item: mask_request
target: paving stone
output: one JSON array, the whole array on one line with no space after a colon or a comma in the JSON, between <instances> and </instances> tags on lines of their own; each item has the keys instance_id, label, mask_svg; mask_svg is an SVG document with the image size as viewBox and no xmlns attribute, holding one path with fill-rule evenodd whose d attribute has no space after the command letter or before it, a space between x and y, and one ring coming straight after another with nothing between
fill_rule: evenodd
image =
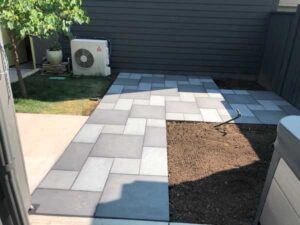
<instances>
[{"instance_id":1,"label":"paving stone","mask_svg":"<svg viewBox=\"0 0 300 225\"><path fill-rule=\"evenodd\" d=\"M172 102L166 102L166 112L169 113L191 113L189 114L195 113L199 113L199 110L197 104L192 102L175 102L170 101Z\"/></svg>"},{"instance_id":2,"label":"paving stone","mask_svg":"<svg viewBox=\"0 0 300 225\"><path fill-rule=\"evenodd\" d=\"M232 94L234 95L230 94L224 94L225 99L231 104L258 104L258 103L252 96L248 95L242 95Z\"/></svg>"},{"instance_id":3,"label":"paving stone","mask_svg":"<svg viewBox=\"0 0 300 225\"><path fill-rule=\"evenodd\" d=\"M196 102L196 100L194 94L195 93L187 92L180 92L180 100L184 102Z\"/></svg>"},{"instance_id":4,"label":"paving stone","mask_svg":"<svg viewBox=\"0 0 300 225\"><path fill-rule=\"evenodd\" d=\"M166 127L166 121L161 119L147 119L147 126L156 127Z\"/></svg>"},{"instance_id":5,"label":"paving stone","mask_svg":"<svg viewBox=\"0 0 300 225\"><path fill-rule=\"evenodd\" d=\"M184 120L187 121L203 121L201 114L200 113L198 114L184 114Z\"/></svg>"},{"instance_id":6,"label":"paving stone","mask_svg":"<svg viewBox=\"0 0 300 225\"><path fill-rule=\"evenodd\" d=\"M273 92L265 91L247 91L257 100L283 100L283 99L274 93Z\"/></svg>"},{"instance_id":7,"label":"paving stone","mask_svg":"<svg viewBox=\"0 0 300 225\"><path fill-rule=\"evenodd\" d=\"M124 90L122 94L120 96L121 99L142 99L149 100L150 98L150 91L143 91L137 90L139 91Z\"/></svg>"},{"instance_id":8,"label":"paving stone","mask_svg":"<svg viewBox=\"0 0 300 225\"><path fill-rule=\"evenodd\" d=\"M92 115L91 115L87 121L87 123L96 124L94 123L100 124L119 125L124 125L126 124L129 113L129 111L119 110L95 110Z\"/></svg>"},{"instance_id":9,"label":"paving stone","mask_svg":"<svg viewBox=\"0 0 300 225\"><path fill-rule=\"evenodd\" d=\"M150 100L136 99L135 99L133 103L133 104L138 105L150 105Z\"/></svg>"},{"instance_id":10,"label":"paving stone","mask_svg":"<svg viewBox=\"0 0 300 225\"><path fill-rule=\"evenodd\" d=\"M151 83L141 83L143 82L139 83L138 88L138 90L145 91L150 91L151 89Z\"/></svg>"},{"instance_id":11,"label":"paving stone","mask_svg":"<svg viewBox=\"0 0 300 225\"><path fill-rule=\"evenodd\" d=\"M133 118L145 118L150 119L148 118L157 119L164 119L165 117L165 107L161 106L155 106L137 105L133 105L132 109L130 113L130 117Z\"/></svg>"},{"instance_id":12,"label":"paving stone","mask_svg":"<svg viewBox=\"0 0 300 225\"><path fill-rule=\"evenodd\" d=\"M118 78L129 78L130 77L130 73L124 72L122 72L118 74Z\"/></svg>"},{"instance_id":13,"label":"paving stone","mask_svg":"<svg viewBox=\"0 0 300 225\"><path fill-rule=\"evenodd\" d=\"M215 83L213 79L211 78L200 78L200 81L203 83Z\"/></svg>"},{"instance_id":14,"label":"paving stone","mask_svg":"<svg viewBox=\"0 0 300 225\"><path fill-rule=\"evenodd\" d=\"M234 91L235 90L227 89L220 89L220 92L223 94L235 94Z\"/></svg>"},{"instance_id":15,"label":"paving stone","mask_svg":"<svg viewBox=\"0 0 300 225\"><path fill-rule=\"evenodd\" d=\"M278 106L272 101L270 100L258 100L259 103L263 106L265 110L279 111L283 110Z\"/></svg>"},{"instance_id":16,"label":"paving stone","mask_svg":"<svg viewBox=\"0 0 300 225\"><path fill-rule=\"evenodd\" d=\"M107 92L107 94L118 94L122 93L122 91L124 87L123 85L112 85Z\"/></svg>"},{"instance_id":17,"label":"paving stone","mask_svg":"<svg viewBox=\"0 0 300 225\"><path fill-rule=\"evenodd\" d=\"M152 90L151 95L162 96L178 96L179 94L177 88L152 88Z\"/></svg>"},{"instance_id":18,"label":"paving stone","mask_svg":"<svg viewBox=\"0 0 300 225\"><path fill-rule=\"evenodd\" d=\"M72 190L90 191L95 191L102 192L104 188L107 179L111 168L112 167L113 159L105 158L93 157L89 157L83 167L74 183L72 187Z\"/></svg>"},{"instance_id":19,"label":"paving stone","mask_svg":"<svg viewBox=\"0 0 300 225\"><path fill-rule=\"evenodd\" d=\"M104 125L102 132L103 133L118 134L123 134L125 127L124 125Z\"/></svg>"},{"instance_id":20,"label":"paving stone","mask_svg":"<svg viewBox=\"0 0 300 225\"><path fill-rule=\"evenodd\" d=\"M99 224L96 222L92 225L169 225L169 223L168 222L150 221L135 220L117 219L105 219L104 218L100 219L97 219L97 221L99 220ZM94 219L93 222L95 221Z\"/></svg>"},{"instance_id":21,"label":"paving stone","mask_svg":"<svg viewBox=\"0 0 300 225\"><path fill-rule=\"evenodd\" d=\"M243 116L239 118L231 122L231 123L242 124L261 124L261 122L255 117L249 117ZM223 121L224 122L228 121L236 117L232 115L221 115L221 117Z\"/></svg>"},{"instance_id":22,"label":"paving stone","mask_svg":"<svg viewBox=\"0 0 300 225\"><path fill-rule=\"evenodd\" d=\"M146 119L142 118L129 118L127 121L124 132L124 134L131 135L144 135L145 131L146 123Z\"/></svg>"},{"instance_id":23,"label":"paving stone","mask_svg":"<svg viewBox=\"0 0 300 225\"><path fill-rule=\"evenodd\" d=\"M178 85L178 91L180 92L184 92L199 93L206 93L206 92L205 88L201 86L191 85Z\"/></svg>"},{"instance_id":24,"label":"paving stone","mask_svg":"<svg viewBox=\"0 0 300 225\"><path fill-rule=\"evenodd\" d=\"M167 101L181 101L181 100L180 96L166 96L165 99Z\"/></svg>"},{"instance_id":25,"label":"paving stone","mask_svg":"<svg viewBox=\"0 0 300 225\"><path fill-rule=\"evenodd\" d=\"M151 76L153 77L143 77L141 80L142 83L153 83L151 84L156 83L164 83L165 81L166 80L162 77L157 77Z\"/></svg>"},{"instance_id":26,"label":"paving stone","mask_svg":"<svg viewBox=\"0 0 300 225\"><path fill-rule=\"evenodd\" d=\"M288 115L285 112L281 111L272 111L268 110L264 111L259 111L253 110L254 115L258 118L261 123L266 124L274 124L274 125L278 124L279 120Z\"/></svg>"},{"instance_id":27,"label":"paving stone","mask_svg":"<svg viewBox=\"0 0 300 225\"><path fill-rule=\"evenodd\" d=\"M155 176L145 176L125 175L111 174L108 181L100 201L100 204L97 208L95 215L96 217L137 219L144 220L148 220L169 221L169 210L168 187L168 181L167 177Z\"/></svg>"},{"instance_id":28,"label":"paving stone","mask_svg":"<svg viewBox=\"0 0 300 225\"><path fill-rule=\"evenodd\" d=\"M262 105L258 104L247 104L247 107L251 110L265 110L265 109Z\"/></svg>"},{"instance_id":29,"label":"paving stone","mask_svg":"<svg viewBox=\"0 0 300 225\"><path fill-rule=\"evenodd\" d=\"M129 86L137 86L139 82L139 80L133 79L123 78L119 78L115 80L114 85L122 85L126 86L124 85Z\"/></svg>"},{"instance_id":30,"label":"paving stone","mask_svg":"<svg viewBox=\"0 0 300 225\"><path fill-rule=\"evenodd\" d=\"M219 87L213 82L203 82L204 87L207 89L219 89Z\"/></svg>"},{"instance_id":31,"label":"paving stone","mask_svg":"<svg viewBox=\"0 0 300 225\"><path fill-rule=\"evenodd\" d=\"M231 107L235 110L239 110L242 116L250 117L254 117L254 115L251 111L247 106L248 105L242 104L231 104Z\"/></svg>"},{"instance_id":32,"label":"paving stone","mask_svg":"<svg viewBox=\"0 0 300 225\"><path fill-rule=\"evenodd\" d=\"M132 106L133 102L133 100L131 99L119 99L116 104L115 107L116 110L130 110Z\"/></svg>"},{"instance_id":33,"label":"paving stone","mask_svg":"<svg viewBox=\"0 0 300 225\"><path fill-rule=\"evenodd\" d=\"M175 81L188 81L188 77L187 76L177 75L166 75L165 78L166 80Z\"/></svg>"},{"instance_id":34,"label":"paving stone","mask_svg":"<svg viewBox=\"0 0 300 225\"><path fill-rule=\"evenodd\" d=\"M189 81L177 81L178 85L189 85L190 84Z\"/></svg>"},{"instance_id":35,"label":"paving stone","mask_svg":"<svg viewBox=\"0 0 300 225\"><path fill-rule=\"evenodd\" d=\"M250 93L246 90L234 90L234 93L240 95L249 95Z\"/></svg>"},{"instance_id":36,"label":"paving stone","mask_svg":"<svg viewBox=\"0 0 300 225\"><path fill-rule=\"evenodd\" d=\"M289 104L287 105L282 105L280 106L287 114L292 115L300 115L300 110L299 110L295 107Z\"/></svg>"},{"instance_id":37,"label":"paving stone","mask_svg":"<svg viewBox=\"0 0 300 225\"><path fill-rule=\"evenodd\" d=\"M217 110L219 114L219 115L224 116L233 116L233 117L237 116L237 114L236 110L230 109L217 109Z\"/></svg>"},{"instance_id":38,"label":"paving stone","mask_svg":"<svg viewBox=\"0 0 300 225\"><path fill-rule=\"evenodd\" d=\"M190 84L193 85L202 85L202 83L199 78L188 78Z\"/></svg>"},{"instance_id":39,"label":"paving stone","mask_svg":"<svg viewBox=\"0 0 300 225\"><path fill-rule=\"evenodd\" d=\"M182 121L186 120L184 118L184 114L182 113L166 113L166 119L169 120Z\"/></svg>"},{"instance_id":40,"label":"paving stone","mask_svg":"<svg viewBox=\"0 0 300 225\"><path fill-rule=\"evenodd\" d=\"M204 97L208 98L209 97L208 93L194 93L194 95L197 99L197 97L202 98L206 98Z\"/></svg>"},{"instance_id":41,"label":"paving stone","mask_svg":"<svg viewBox=\"0 0 300 225\"><path fill-rule=\"evenodd\" d=\"M73 142L90 143L95 143L98 138L100 134L102 129L103 129L103 125L95 124L85 124L81 129L77 135L75 137L73 141Z\"/></svg>"},{"instance_id":42,"label":"paving stone","mask_svg":"<svg viewBox=\"0 0 300 225\"><path fill-rule=\"evenodd\" d=\"M142 77L152 77L154 75L150 74L142 74Z\"/></svg>"},{"instance_id":43,"label":"paving stone","mask_svg":"<svg viewBox=\"0 0 300 225\"><path fill-rule=\"evenodd\" d=\"M73 183L77 176L78 172L74 171L65 171L55 170L51 170L44 179L39 186L39 188L58 189L70 189Z\"/></svg>"},{"instance_id":44,"label":"paving stone","mask_svg":"<svg viewBox=\"0 0 300 225\"><path fill-rule=\"evenodd\" d=\"M149 175L164 176L168 176L168 167L167 154L167 150L166 148L162 148L144 147L143 150L142 158L141 162L140 173L142 175Z\"/></svg>"},{"instance_id":45,"label":"paving stone","mask_svg":"<svg viewBox=\"0 0 300 225\"><path fill-rule=\"evenodd\" d=\"M142 75L137 73L132 73L134 74L131 74L129 78L132 79L141 79Z\"/></svg>"},{"instance_id":46,"label":"paving stone","mask_svg":"<svg viewBox=\"0 0 300 225\"><path fill-rule=\"evenodd\" d=\"M224 99L224 98L221 92L219 91L221 90L215 89L206 89L207 93L210 98L213 98Z\"/></svg>"},{"instance_id":47,"label":"paving stone","mask_svg":"<svg viewBox=\"0 0 300 225\"><path fill-rule=\"evenodd\" d=\"M200 109L203 120L203 121L208 122L222 122L222 120L218 113L216 109Z\"/></svg>"},{"instance_id":48,"label":"paving stone","mask_svg":"<svg viewBox=\"0 0 300 225\"><path fill-rule=\"evenodd\" d=\"M120 94L107 94L102 98L101 103L101 104L104 103L116 103L120 96Z\"/></svg>"},{"instance_id":49,"label":"paving stone","mask_svg":"<svg viewBox=\"0 0 300 225\"><path fill-rule=\"evenodd\" d=\"M165 83L165 87L170 88L177 88L177 82L175 81L170 80L166 80Z\"/></svg>"},{"instance_id":50,"label":"paving stone","mask_svg":"<svg viewBox=\"0 0 300 225\"><path fill-rule=\"evenodd\" d=\"M151 96L150 99L150 105L157 106L164 106L165 104L165 96Z\"/></svg>"},{"instance_id":51,"label":"paving stone","mask_svg":"<svg viewBox=\"0 0 300 225\"><path fill-rule=\"evenodd\" d=\"M158 88L165 88L165 84L163 83L152 83L152 88L155 88L153 89Z\"/></svg>"},{"instance_id":52,"label":"paving stone","mask_svg":"<svg viewBox=\"0 0 300 225\"><path fill-rule=\"evenodd\" d=\"M114 161L112 169L111 168L111 173L124 174L130 174L137 175L139 174L140 164L140 160L138 159L133 159L115 158Z\"/></svg>"},{"instance_id":53,"label":"paving stone","mask_svg":"<svg viewBox=\"0 0 300 225\"><path fill-rule=\"evenodd\" d=\"M165 78L165 75L163 74L152 74L153 77Z\"/></svg>"},{"instance_id":54,"label":"paving stone","mask_svg":"<svg viewBox=\"0 0 300 225\"><path fill-rule=\"evenodd\" d=\"M87 158L93 147L93 144L81 143L76 143L72 142L68 147L56 163L52 169L57 170L61 170L78 171L81 169Z\"/></svg>"},{"instance_id":55,"label":"paving stone","mask_svg":"<svg viewBox=\"0 0 300 225\"><path fill-rule=\"evenodd\" d=\"M165 128L157 127L146 127L146 129L144 141L144 146L147 147L166 147L167 145L166 134L166 130Z\"/></svg>"},{"instance_id":56,"label":"paving stone","mask_svg":"<svg viewBox=\"0 0 300 225\"><path fill-rule=\"evenodd\" d=\"M286 102L288 101L282 100L272 100L272 102L275 102L273 103L279 106L290 106L290 103Z\"/></svg>"},{"instance_id":57,"label":"paving stone","mask_svg":"<svg viewBox=\"0 0 300 225\"><path fill-rule=\"evenodd\" d=\"M100 102L100 103L97 107L96 109L113 109L115 107L115 103L104 103Z\"/></svg>"},{"instance_id":58,"label":"paving stone","mask_svg":"<svg viewBox=\"0 0 300 225\"><path fill-rule=\"evenodd\" d=\"M71 216L86 216L93 217L100 198L101 194L100 192L91 192L73 191L59 190L41 189L37 189L33 194L31 199L33 204L39 205L35 212L38 214L56 215Z\"/></svg>"},{"instance_id":59,"label":"paving stone","mask_svg":"<svg viewBox=\"0 0 300 225\"><path fill-rule=\"evenodd\" d=\"M138 91L138 86L124 86L124 90L123 88L124 92L133 91Z\"/></svg>"},{"instance_id":60,"label":"paving stone","mask_svg":"<svg viewBox=\"0 0 300 225\"><path fill-rule=\"evenodd\" d=\"M143 136L126 135L108 134L102 134L96 143L91 153L91 156L98 157L105 157L126 158L140 158L142 153L143 140Z\"/></svg>"},{"instance_id":61,"label":"paving stone","mask_svg":"<svg viewBox=\"0 0 300 225\"><path fill-rule=\"evenodd\" d=\"M213 98L207 98L203 97L205 98L196 98L199 108L214 109L231 109L230 105L224 100L223 99Z\"/></svg>"}]
</instances>

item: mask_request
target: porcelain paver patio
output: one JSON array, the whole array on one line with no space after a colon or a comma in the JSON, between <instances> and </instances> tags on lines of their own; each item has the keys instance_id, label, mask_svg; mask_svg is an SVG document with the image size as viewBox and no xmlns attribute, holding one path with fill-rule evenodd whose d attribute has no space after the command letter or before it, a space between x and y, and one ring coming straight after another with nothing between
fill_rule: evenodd
<instances>
[{"instance_id":1,"label":"porcelain paver patio","mask_svg":"<svg viewBox=\"0 0 300 225\"><path fill-rule=\"evenodd\" d=\"M225 122L235 117L237 108L241 113L242 117L233 121L235 123L266 124L277 124L280 119L290 113L300 113L297 109L272 92L260 91L232 90L220 90L210 77L199 77L176 75L121 73L102 100L100 104L90 117L87 122L41 184L32 195L33 203L37 205L36 214L101 217L147 220L169 221L169 215L167 153L166 120L217 122ZM66 190L59 190L55 188L61 188Z\"/></svg>"}]
</instances>

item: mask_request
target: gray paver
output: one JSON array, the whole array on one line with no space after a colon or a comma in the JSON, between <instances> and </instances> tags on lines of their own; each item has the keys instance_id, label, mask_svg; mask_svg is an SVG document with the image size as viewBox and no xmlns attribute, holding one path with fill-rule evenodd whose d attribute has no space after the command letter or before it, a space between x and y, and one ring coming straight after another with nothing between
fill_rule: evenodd
<instances>
[{"instance_id":1,"label":"gray paver","mask_svg":"<svg viewBox=\"0 0 300 225\"><path fill-rule=\"evenodd\" d=\"M88 120L87 123L94 124L101 124L120 125L124 125L126 124L129 112L130 111L118 110L106 110L102 109L104 110L95 110Z\"/></svg>"},{"instance_id":2,"label":"gray paver","mask_svg":"<svg viewBox=\"0 0 300 225\"><path fill-rule=\"evenodd\" d=\"M259 103L263 106L265 110L279 111L283 110L278 106L272 101L270 100L258 100Z\"/></svg>"},{"instance_id":3,"label":"gray paver","mask_svg":"<svg viewBox=\"0 0 300 225\"><path fill-rule=\"evenodd\" d=\"M81 169L93 147L93 144L81 143L71 143L56 163L53 168L55 170L65 170L78 171Z\"/></svg>"},{"instance_id":4,"label":"gray paver","mask_svg":"<svg viewBox=\"0 0 300 225\"><path fill-rule=\"evenodd\" d=\"M149 175L164 176L168 176L168 170L167 153L167 149L165 148L143 147L143 151L141 163L140 172L141 175Z\"/></svg>"},{"instance_id":5,"label":"gray paver","mask_svg":"<svg viewBox=\"0 0 300 225\"><path fill-rule=\"evenodd\" d=\"M281 97L276 94L272 92L266 91L247 91L257 100L284 100Z\"/></svg>"},{"instance_id":6,"label":"gray paver","mask_svg":"<svg viewBox=\"0 0 300 225\"><path fill-rule=\"evenodd\" d=\"M152 90L151 95L166 96L177 96L179 95L178 90L177 88L170 88L164 87L166 88L152 88Z\"/></svg>"},{"instance_id":7,"label":"gray paver","mask_svg":"<svg viewBox=\"0 0 300 225\"><path fill-rule=\"evenodd\" d=\"M181 102L171 101L167 101L166 104L166 112L169 113L187 113L191 114L195 113L195 114L199 113L199 110L197 104L192 102Z\"/></svg>"},{"instance_id":8,"label":"gray paver","mask_svg":"<svg viewBox=\"0 0 300 225\"><path fill-rule=\"evenodd\" d=\"M165 117L165 107L161 106L155 106L137 105L133 105L130 115L131 118L138 118L157 119L164 119Z\"/></svg>"},{"instance_id":9,"label":"gray paver","mask_svg":"<svg viewBox=\"0 0 300 225\"><path fill-rule=\"evenodd\" d=\"M130 110L132 106L133 102L133 99L119 99L116 104L115 107L116 110Z\"/></svg>"},{"instance_id":10,"label":"gray paver","mask_svg":"<svg viewBox=\"0 0 300 225\"><path fill-rule=\"evenodd\" d=\"M100 104L103 103L116 103L120 96L120 94L106 94L102 99Z\"/></svg>"},{"instance_id":11,"label":"gray paver","mask_svg":"<svg viewBox=\"0 0 300 225\"><path fill-rule=\"evenodd\" d=\"M280 107L288 114L293 115L300 115L300 110L299 110L295 107L289 104L285 105L281 105Z\"/></svg>"},{"instance_id":12,"label":"gray paver","mask_svg":"<svg viewBox=\"0 0 300 225\"><path fill-rule=\"evenodd\" d=\"M203 120L203 121L208 122L222 122L222 120L218 113L216 109L200 109Z\"/></svg>"},{"instance_id":13,"label":"gray paver","mask_svg":"<svg viewBox=\"0 0 300 225\"><path fill-rule=\"evenodd\" d=\"M184 120L187 121L196 121L200 122L198 121L203 121L203 119L200 113L198 114L189 114L185 113L184 116Z\"/></svg>"},{"instance_id":14,"label":"gray paver","mask_svg":"<svg viewBox=\"0 0 300 225\"><path fill-rule=\"evenodd\" d=\"M188 77L187 76L177 75L166 75L165 79L168 80L170 80L173 81L171 80L176 81L188 81Z\"/></svg>"},{"instance_id":15,"label":"gray paver","mask_svg":"<svg viewBox=\"0 0 300 225\"><path fill-rule=\"evenodd\" d=\"M60 215L81 216L93 216L99 200L101 193L99 192L89 192L73 191L57 190L41 189L37 189L32 196L32 203L40 206L36 209L36 213L41 214Z\"/></svg>"},{"instance_id":16,"label":"gray paver","mask_svg":"<svg viewBox=\"0 0 300 225\"><path fill-rule=\"evenodd\" d=\"M39 188L58 189L70 189L78 173L79 172L73 171L65 171L55 170L51 170L44 179L39 186Z\"/></svg>"},{"instance_id":17,"label":"gray paver","mask_svg":"<svg viewBox=\"0 0 300 225\"><path fill-rule=\"evenodd\" d=\"M145 131L146 123L146 119L142 118L129 118L127 121L124 132L124 134L131 135L144 135Z\"/></svg>"},{"instance_id":18,"label":"gray paver","mask_svg":"<svg viewBox=\"0 0 300 225\"><path fill-rule=\"evenodd\" d=\"M104 188L105 184L111 168L112 167L113 159L105 158L93 157L89 157L83 167L74 183L72 187L72 190L90 191L95 191L102 192Z\"/></svg>"},{"instance_id":19,"label":"gray paver","mask_svg":"<svg viewBox=\"0 0 300 225\"><path fill-rule=\"evenodd\" d=\"M162 77L143 77L141 80L142 83L164 83L165 81L166 80Z\"/></svg>"},{"instance_id":20,"label":"gray paver","mask_svg":"<svg viewBox=\"0 0 300 225\"><path fill-rule=\"evenodd\" d=\"M207 89L219 89L219 87L213 82L203 82L204 87Z\"/></svg>"},{"instance_id":21,"label":"gray paver","mask_svg":"<svg viewBox=\"0 0 300 225\"><path fill-rule=\"evenodd\" d=\"M124 125L104 125L104 127L102 131L102 133L118 134L123 134L125 127Z\"/></svg>"},{"instance_id":22,"label":"gray paver","mask_svg":"<svg viewBox=\"0 0 300 225\"><path fill-rule=\"evenodd\" d=\"M88 143L95 143L103 128L103 125L93 124L85 124L81 129L77 135L75 137L73 141L75 142Z\"/></svg>"},{"instance_id":23,"label":"gray paver","mask_svg":"<svg viewBox=\"0 0 300 225\"><path fill-rule=\"evenodd\" d=\"M147 126L156 127L166 127L166 121L161 119L147 119Z\"/></svg>"},{"instance_id":24,"label":"gray paver","mask_svg":"<svg viewBox=\"0 0 300 225\"><path fill-rule=\"evenodd\" d=\"M169 120L182 121L186 120L184 118L184 114L182 113L166 113L166 119Z\"/></svg>"},{"instance_id":25,"label":"gray paver","mask_svg":"<svg viewBox=\"0 0 300 225\"><path fill-rule=\"evenodd\" d=\"M114 83L114 85L134 86L137 86L139 82L139 80L137 79L119 78L117 78Z\"/></svg>"},{"instance_id":26,"label":"gray paver","mask_svg":"<svg viewBox=\"0 0 300 225\"><path fill-rule=\"evenodd\" d=\"M202 98L196 98L199 108L212 109L231 109L230 105L224 100L222 99L214 98L204 97Z\"/></svg>"},{"instance_id":27,"label":"gray paver","mask_svg":"<svg viewBox=\"0 0 300 225\"><path fill-rule=\"evenodd\" d=\"M123 85L112 85L107 92L109 94L120 94L122 91L124 87Z\"/></svg>"},{"instance_id":28,"label":"gray paver","mask_svg":"<svg viewBox=\"0 0 300 225\"><path fill-rule=\"evenodd\" d=\"M258 102L250 95L246 95L230 94L223 94L226 100L231 104L258 104Z\"/></svg>"},{"instance_id":29,"label":"gray paver","mask_svg":"<svg viewBox=\"0 0 300 225\"><path fill-rule=\"evenodd\" d=\"M287 116L287 114L281 111L256 111L254 110L252 111L259 120L261 123L266 124L274 124L274 125L278 124L279 120L286 116Z\"/></svg>"},{"instance_id":30,"label":"gray paver","mask_svg":"<svg viewBox=\"0 0 300 225\"><path fill-rule=\"evenodd\" d=\"M165 128L157 127L147 127L146 129L144 142L144 146L149 147L165 147L167 146L166 135L166 130Z\"/></svg>"},{"instance_id":31,"label":"gray paver","mask_svg":"<svg viewBox=\"0 0 300 225\"><path fill-rule=\"evenodd\" d=\"M131 159L119 158L115 158L114 161L112 169L111 168L111 173L124 174L128 174L137 175L139 174L140 164L140 159Z\"/></svg>"},{"instance_id":32,"label":"gray paver","mask_svg":"<svg viewBox=\"0 0 300 225\"><path fill-rule=\"evenodd\" d=\"M206 92L205 88L201 86L191 85L178 85L178 91L181 92L185 92L200 93L206 93Z\"/></svg>"},{"instance_id":33,"label":"gray paver","mask_svg":"<svg viewBox=\"0 0 300 225\"><path fill-rule=\"evenodd\" d=\"M127 158L140 158L142 153L143 137L143 136L128 135L106 134L102 134L96 143L91 153L91 156L100 157L106 157Z\"/></svg>"},{"instance_id":34,"label":"gray paver","mask_svg":"<svg viewBox=\"0 0 300 225\"><path fill-rule=\"evenodd\" d=\"M96 217L121 218L150 220L169 221L169 210L168 187L168 181L167 177L145 176L123 175L111 174L109 178L98 207L95 213Z\"/></svg>"},{"instance_id":35,"label":"gray paver","mask_svg":"<svg viewBox=\"0 0 300 225\"><path fill-rule=\"evenodd\" d=\"M144 99L146 100L150 99L150 91L139 91L125 90L120 96L121 99Z\"/></svg>"}]
</instances>

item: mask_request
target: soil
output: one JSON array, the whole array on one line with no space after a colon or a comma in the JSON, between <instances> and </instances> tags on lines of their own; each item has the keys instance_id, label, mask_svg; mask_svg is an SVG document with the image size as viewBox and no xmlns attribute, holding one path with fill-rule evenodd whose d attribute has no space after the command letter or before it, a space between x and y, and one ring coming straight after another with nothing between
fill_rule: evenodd
<instances>
[{"instance_id":1,"label":"soil","mask_svg":"<svg viewBox=\"0 0 300 225\"><path fill-rule=\"evenodd\" d=\"M251 225L253 222L264 184L267 172L273 151L273 146L276 136L276 126L264 125L245 125L227 124L217 128L211 123L168 122L168 151L170 203L170 217L172 222L179 222L221 225Z\"/></svg>"},{"instance_id":2,"label":"soil","mask_svg":"<svg viewBox=\"0 0 300 225\"><path fill-rule=\"evenodd\" d=\"M250 90L265 90L264 88L254 81L245 80L229 79L214 79L219 88L224 89L233 89Z\"/></svg>"}]
</instances>

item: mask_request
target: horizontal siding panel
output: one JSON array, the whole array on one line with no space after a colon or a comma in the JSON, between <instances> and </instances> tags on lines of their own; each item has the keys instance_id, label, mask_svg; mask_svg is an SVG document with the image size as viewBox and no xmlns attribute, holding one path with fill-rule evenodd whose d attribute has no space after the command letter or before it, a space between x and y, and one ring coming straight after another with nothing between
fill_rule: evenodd
<instances>
[{"instance_id":1,"label":"horizontal siding panel","mask_svg":"<svg viewBox=\"0 0 300 225\"><path fill-rule=\"evenodd\" d=\"M247 76L253 76L258 73L263 49L266 30L270 13L274 7L273 0L255 0L249 1L241 0L123 0L84 0L84 6L91 19L91 24L71 27L73 34L78 38L109 39L112 45L111 65L113 69L139 71L164 71L168 72L184 71L192 73L210 72L214 74L236 74L247 74ZM64 41L63 48L66 55L70 54L69 41Z\"/></svg>"}]
</instances>

